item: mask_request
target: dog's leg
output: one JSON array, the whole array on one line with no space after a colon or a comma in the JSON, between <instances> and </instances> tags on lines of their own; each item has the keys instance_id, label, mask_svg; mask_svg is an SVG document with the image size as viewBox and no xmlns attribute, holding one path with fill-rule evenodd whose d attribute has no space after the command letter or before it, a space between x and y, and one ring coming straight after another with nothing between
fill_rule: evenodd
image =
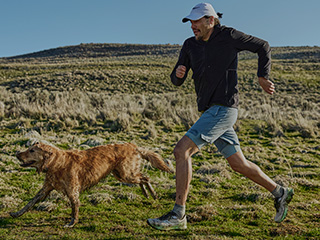
<instances>
[{"instance_id":1,"label":"dog's leg","mask_svg":"<svg viewBox=\"0 0 320 240\"><path fill-rule=\"evenodd\" d=\"M37 203L42 200L44 200L53 189L50 187L48 187L44 186L36 195L32 200L28 202L28 204L19 211L17 212L11 212L10 215L15 218L18 217L19 217L29 210L31 208Z\"/></svg>"},{"instance_id":2,"label":"dog's leg","mask_svg":"<svg viewBox=\"0 0 320 240\"><path fill-rule=\"evenodd\" d=\"M147 186L147 188L151 194L151 196L155 199L157 199L157 196L153 188L149 182L145 182L147 183L143 183Z\"/></svg>"},{"instance_id":3,"label":"dog's leg","mask_svg":"<svg viewBox=\"0 0 320 240\"><path fill-rule=\"evenodd\" d=\"M139 183L140 186L142 190L143 194L146 198L149 198L148 194L143 183Z\"/></svg>"},{"instance_id":4,"label":"dog's leg","mask_svg":"<svg viewBox=\"0 0 320 240\"><path fill-rule=\"evenodd\" d=\"M145 188L145 185L149 191L150 192L152 197L155 199L157 199L157 196L154 190L149 181L149 177L147 177L141 174L140 179L140 186L145 196L149 195L148 194Z\"/></svg>"},{"instance_id":5,"label":"dog's leg","mask_svg":"<svg viewBox=\"0 0 320 240\"><path fill-rule=\"evenodd\" d=\"M78 222L79 212L80 201L79 198L80 193L79 190L72 189L71 194L68 194L68 197L70 201L72 210L71 218L71 222L68 224L63 227L71 228Z\"/></svg>"}]
</instances>

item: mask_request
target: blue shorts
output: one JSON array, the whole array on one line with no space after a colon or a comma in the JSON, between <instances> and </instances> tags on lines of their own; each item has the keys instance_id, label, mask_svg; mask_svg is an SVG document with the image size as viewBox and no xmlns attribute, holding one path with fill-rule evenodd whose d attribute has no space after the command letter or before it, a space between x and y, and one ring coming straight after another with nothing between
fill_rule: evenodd
<instances>
[{"instance_id":1,"label":"blue shorts","mask_svg":"<svg viewBox=\"0 0 320 240\"><path fill-rule=\"evenodd\" d=\"M218 149L226 159L235 153L241 151L239 141L236 133L233 127L237 119L238 111L236 108L232 108L218 105L214 105L203 113L196 123L193 125L185 135L191 139L198 147L200 149L205 145L214 143Z\"/></svg>"}]
</instances>

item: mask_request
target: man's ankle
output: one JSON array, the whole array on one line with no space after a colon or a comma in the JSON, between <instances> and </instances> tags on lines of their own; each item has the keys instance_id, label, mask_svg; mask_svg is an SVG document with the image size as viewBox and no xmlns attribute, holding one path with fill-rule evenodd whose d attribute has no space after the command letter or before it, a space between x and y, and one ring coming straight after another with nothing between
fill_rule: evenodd
<instances>
[{"instance_id":1,"label":"man's ankle","mask_svg":"<svg viewBox=\"0 0 320 240\"><path fill-rule=\"evenodd\" d=\"M282 197L282 196L284 192L284 188L282 186L278 185L277 185L275 189L271 192L275 198L277 198Z\"/></svg>"},{"instance_id":2,"label":"man's ankle","mask_svg":"<svg viewBox=\"0 0 320 240\"><path fill-rule=\"evenodd\" d=\"M185 213L185 206L183 205L175 204L173 209L172 211L176 214L179 219L182 219L184 217Z\"/></svg>"}]
</instances>

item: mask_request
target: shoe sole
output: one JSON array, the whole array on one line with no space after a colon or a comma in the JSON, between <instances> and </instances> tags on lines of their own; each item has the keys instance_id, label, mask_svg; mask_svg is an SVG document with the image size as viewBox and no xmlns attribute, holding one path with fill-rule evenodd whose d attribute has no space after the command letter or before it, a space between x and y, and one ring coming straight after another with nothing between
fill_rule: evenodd
<instances>
[{"instance_id":1,"label":"shoe sole","mask_svg":"<svg viewBox=\"0 0 320 240\"><path fill-rule=\"evenodd\" d=\"M288 205L291 201L293 197L294 193L294 190L292 189L291 188L288 192L286 202L286 204L283 216L282 217L280 220L276 221L278 223L282 222L286 217L288 209Z\"/></svg>"},{"instance_id":2,"label":"shoe sole","mask_svg":"<svg viewBox=\"0 0 320 240\"><path fill-rule=\"evenodd\" d=\"M163 231L174 230L183 230L187 229L187 226L174 226L166 228L162 228L161 226L155 226L150 223L148 219L147 221L148 225L155 229Z\"/></svg>"}]
</instances>

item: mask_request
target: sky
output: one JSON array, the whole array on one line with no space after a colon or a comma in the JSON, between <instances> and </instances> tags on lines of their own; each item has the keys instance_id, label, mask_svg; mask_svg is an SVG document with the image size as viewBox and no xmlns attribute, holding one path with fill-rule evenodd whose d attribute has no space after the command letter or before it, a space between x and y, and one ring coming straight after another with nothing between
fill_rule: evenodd
<instances>
[{"instance_id":1,"label":"sky","mask_svg":"<svg viewBox=\"0 0 320 240\"><path fill-rule=\"evenodd\" d=\"M184 40L193 35L189 23L182 23L182 18L188 15L193 7L200 2L206 2L211 3L216 11L224 14L220 24L232 27L251 35L265 39L274 47L279 46L320 46L320 0L210 0L204 1L182 0L42 0L0 0L0 57L8 57L60 47L75 45L82 43L117 43L140 44L183 44Z\"/></svg>"}]
</instances>

